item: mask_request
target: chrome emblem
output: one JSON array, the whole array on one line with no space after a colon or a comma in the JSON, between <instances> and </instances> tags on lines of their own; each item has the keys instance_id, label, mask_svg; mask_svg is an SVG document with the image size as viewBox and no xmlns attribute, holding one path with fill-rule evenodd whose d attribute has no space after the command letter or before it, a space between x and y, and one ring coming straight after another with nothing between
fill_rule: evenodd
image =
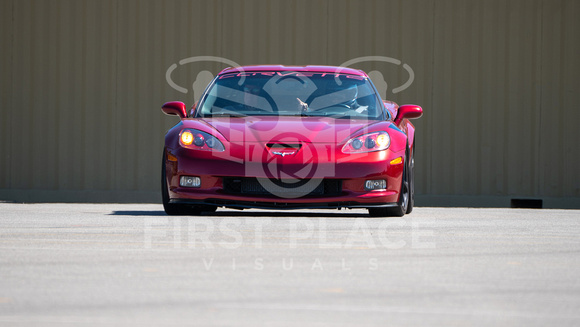
<instances>
[{"instance_id":1,"label":"chrome emblem","mask_svg":"<svg viewBox=\"0 0 580 327\"><path fill-rule=\"evenodd\" d=\"M288 155L292 155L296 153L296 151L290 152L286 152L272 151L272 154L277 155L279 155L283 157Z\"/></svg>"}]
</instances>

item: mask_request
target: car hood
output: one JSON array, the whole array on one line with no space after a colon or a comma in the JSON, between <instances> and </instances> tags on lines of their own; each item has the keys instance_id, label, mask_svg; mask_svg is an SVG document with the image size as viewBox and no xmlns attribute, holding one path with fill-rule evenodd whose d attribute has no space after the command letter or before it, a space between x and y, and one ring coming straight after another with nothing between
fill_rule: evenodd
<instances>
[{"instance_id":1,"label":"car hood","mask_svg":"<svg viewBox=\"0 0 580 327\"><path fill-rule=\"evenodd\" d=\"M312 143L340 143L345 141L351 137L354 133L360 130L365 130L375 124L380 123L380 121L372 120L360 120L338 119L323 117L266 117L262 116L258 117L233 117L207 118L202 120L214 128L230 142L238 142L243 140L243 142L290 143L297 141Z\"/></svg>"}]
</instances>

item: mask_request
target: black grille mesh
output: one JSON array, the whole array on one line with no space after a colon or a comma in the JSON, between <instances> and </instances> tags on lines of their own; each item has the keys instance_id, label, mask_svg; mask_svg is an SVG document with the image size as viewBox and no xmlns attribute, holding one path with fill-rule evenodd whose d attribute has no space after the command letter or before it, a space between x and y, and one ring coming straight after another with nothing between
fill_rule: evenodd
<instances>
[{"instance_id":1,"label":"black grille mesh","mask_svg":"<svg viewBox=\"0 0 580 327\"><path fill-rule=\"evenodd\" d=\"M268 196L283 197L294 196L298 197L307 196L311 197L324 196L333 196L340 195L342 191L342 181L333 179L309 180L294 181L286 183L276 180L272 180L242 177L223 177L224 192L231 194L244 195Z\"/></svg>"}]
</instances>

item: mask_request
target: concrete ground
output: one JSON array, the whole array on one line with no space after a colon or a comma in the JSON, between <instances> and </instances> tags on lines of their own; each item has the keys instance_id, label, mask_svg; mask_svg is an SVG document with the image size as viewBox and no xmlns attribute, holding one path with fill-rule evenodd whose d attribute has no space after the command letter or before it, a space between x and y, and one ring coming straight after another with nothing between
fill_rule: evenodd
<instances>
[{"instance_id":1,"label":"concrete ground","mask_svg":"<svg viewBox=\"0 0 580 327\"><path fill-rule=\"evenodd\" d=\"M0 326L13 326L328 326L580 326L580 211L563 210L443 208L417 208L405 218L370 219L364 210L331 211L315 210L281 211L247 211L221 210L208 217L168 217L159 204L22 204L0 203Z\"/></svg>"}]
</instances>

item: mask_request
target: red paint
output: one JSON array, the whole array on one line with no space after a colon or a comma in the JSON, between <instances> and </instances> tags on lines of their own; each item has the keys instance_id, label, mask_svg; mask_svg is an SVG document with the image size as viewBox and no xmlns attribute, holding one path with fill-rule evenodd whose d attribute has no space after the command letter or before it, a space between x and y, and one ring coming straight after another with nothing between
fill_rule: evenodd
<instances>
[{"instance_id":1,"label":"red paint","mask_svg":"<svg viewBox=\"0 0 580 327\"><path fill-rule=\"evenodd\" d=\"M184 118L187 117L185 104L183 102L175 101L171 101L173 102L169 102L165 103L162 107L162 110L165 114L170 115L176 115L180 117L180 118Z\"/></svg>"},{"instance_id":2,"label":"red paint","mask_svg":"<svg viewBox=\"0 0 580 327\"><path fill-rule=\"evenodd\" d=\"M385 120L339 119L331 117L265 116L186 118L185 104L178 102L168 102L162 106L163 113L179 116L182 120L165 135L165 151L177 158L177 162L170 161L164 156L168 201L187 201L195 205L208 204L213 205L284 208L291 204L297 207L323 207L329 203L336 203L335 207L364 207L398 202L403 176L404 164L390 165L391 160L405 156L413 147L415 127L407 120L422 116L422 108L414 105L397 106L395 102L385 101L380 109L384 111ZM243 177L281 179L284 188L313 179L339 180L342 188L339 192L331 192L327 195L312 194L296 197L280 196L275 193L256 195L247 190L236 192L238 180ZM239 74L264 74L268 76L298 74L305 78L321 73L353 75L357 78L368 79L367 75L362 71L349 68L322 66L276 66L268 65L225 69L215 79L224 78ZM342 152L343 146L355 136L384 130L390 135L390 146L387 150L348 154ZM179 133L185 128L208 133L218 139L225 147L224 152L201 151L182 147L179 143ZM179 186L179 178L184 175L201 177L202 183L201 188L184 188ZM367 179L383 179L387 181L387 190L365 191L364 184ZM249 184L242 184L247 188Z\"/></svg>"}]
</instances>

